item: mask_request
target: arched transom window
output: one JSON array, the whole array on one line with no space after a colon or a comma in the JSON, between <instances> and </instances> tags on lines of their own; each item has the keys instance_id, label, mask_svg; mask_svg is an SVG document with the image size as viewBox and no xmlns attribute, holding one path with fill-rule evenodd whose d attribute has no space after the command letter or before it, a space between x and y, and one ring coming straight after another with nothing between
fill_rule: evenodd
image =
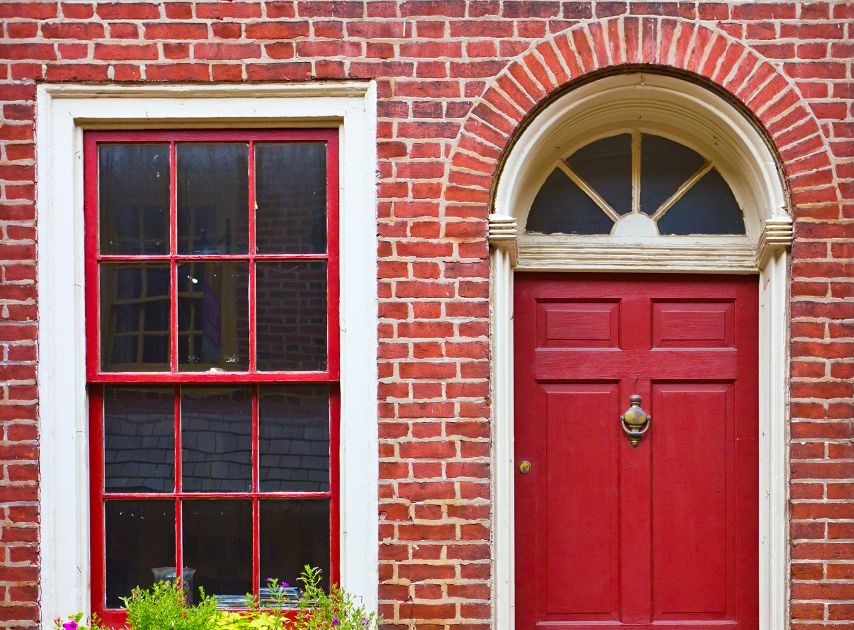
<instances>
[{"instance_id":1,"label":"arched transom window","mask_svg":"<svg viewBox=\"0 0 854 630\"><path fill-rule=\"evenodd\" d=\"M746 233L743 213L732 191L714 163L691 148L664 137L637 131L623 132L596 140L572 152L568 157L557 160L534 198L525 231L549 234L604 235L645 237L661 235L742 235Z\"/></svg>"}]
</instances>

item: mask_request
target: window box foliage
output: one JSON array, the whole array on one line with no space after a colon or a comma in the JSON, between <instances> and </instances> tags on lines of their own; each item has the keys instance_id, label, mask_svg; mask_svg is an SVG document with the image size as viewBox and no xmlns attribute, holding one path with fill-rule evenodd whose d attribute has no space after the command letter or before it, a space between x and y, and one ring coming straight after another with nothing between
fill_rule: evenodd
<instances>
[{"instance_id":1,"label":"window box foliage","mask_svg":"<svg viewBox=\"0 0 854 630\"><path fill-rule=\"evenodd\" d=\"M299 579L302 585L298 602L295 609L286 584L274 579L269 580L268 586L272 595L268 607L263 607L258 599L247 596L247 609L237 612L217 610L215 598L202 591L198 603L189 605L179 582L160 581L148 589L135 588L130 597L122 599L128 616L124 630L161 630L165 628L172 630L377 630L380 620L376 613L366 611L355 596L333 584L328 594L320 587L321 571L306 565ZM82 613L63 619L55 619L56 630L109 630L95 619L85 625Z\"/></svg>"}]
</instances>

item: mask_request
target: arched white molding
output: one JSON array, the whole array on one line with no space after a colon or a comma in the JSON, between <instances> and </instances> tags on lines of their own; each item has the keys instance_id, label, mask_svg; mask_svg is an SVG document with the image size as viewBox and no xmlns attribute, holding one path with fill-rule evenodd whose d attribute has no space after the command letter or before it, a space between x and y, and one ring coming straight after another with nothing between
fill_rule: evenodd
<instances>
[{"instance_id":1,"label":"arched white molding","mask_svg":"<svg viewBox=\"0 0 854 630\"><path fill-rule=\"evenodd\" d=\"M786 210L786 199L776 162L762 135L735 107L713 92L687 81L663 75L638 73L613 76L586 84L556 99L527 126L505 160L496 189L494 213L514 217L520 227L518 267L530 270L589 270L594 269L647 271L668 270L711 272L756 272L760 265L759 255L768 255L769 249L786 246L791 240L791 219ZM658 236L644 237L543 235L525 233L524 228L533 199L551 171L551 164L594 140L623 131L636 131L663 136L688 146L711 160L730 186L745 215L746 236Z\"/></svg>"},{"instance_id":2,"label":"arched white molding","mask_svg":"<svg viewBox=\"0 0 854 630\"><path fill-rule=\"evenodd\" d=\"M512 630L515 624L513 406L513 270L641 272L758 273L760 296L759 418L760 442L759 500L760 630L779 630L787 627L788 607L788 448L788 249L792 240L792 221L787 209L785 188L773 154L758 130L732 105L713 92L687 81L662 75L637 73L608 77L584 85L556 99L531 121L512 147L500 173L489 224L492 282L494 489L494 628ZM591 141L624 130L638 130L668 137L688 146L715 162L745 213L746 236L674 236L632 237L525 234L524 229L531 203L555 161Z\"/></svg>"}]
</instances>

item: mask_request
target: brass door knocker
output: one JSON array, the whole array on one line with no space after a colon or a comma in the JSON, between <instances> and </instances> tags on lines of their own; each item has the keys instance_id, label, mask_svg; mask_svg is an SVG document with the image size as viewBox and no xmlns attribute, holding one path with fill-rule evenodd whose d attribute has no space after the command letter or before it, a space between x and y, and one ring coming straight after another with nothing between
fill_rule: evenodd
<instances>
[{"instance_id":1,"label":"brass door knocker","mask_svg":"<svg viewBox=\"0 0 854 630\"><path fill-rule=\"evenodd\" d=\"M640 406L641 400L641 395L634 394L629 397L631 405L620 418L621 427L631 443L632 447L636 447L640 441L649 429L651 421L651 415L647 414Z\"/></svg>"}]
</instances>

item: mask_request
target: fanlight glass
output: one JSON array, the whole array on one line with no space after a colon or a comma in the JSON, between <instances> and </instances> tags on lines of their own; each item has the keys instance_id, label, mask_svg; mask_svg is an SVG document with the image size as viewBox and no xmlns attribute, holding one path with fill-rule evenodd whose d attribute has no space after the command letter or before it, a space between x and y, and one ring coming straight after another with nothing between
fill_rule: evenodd
<instances>
[{"instance_id":1,"label":"fanlight glass","mask_svg":"<svg viewBox=\"0 0 854 630\"><path fill-rule=\"evenodd\" d=\"M714 164L692 149L663 137L631 131L608 137L589 143L563 160L558 160L535 197L526 225L527 232L591 235L640 236L674 235L745 235L743 212L730 188Z\"/></svg>"}]
</instances>

